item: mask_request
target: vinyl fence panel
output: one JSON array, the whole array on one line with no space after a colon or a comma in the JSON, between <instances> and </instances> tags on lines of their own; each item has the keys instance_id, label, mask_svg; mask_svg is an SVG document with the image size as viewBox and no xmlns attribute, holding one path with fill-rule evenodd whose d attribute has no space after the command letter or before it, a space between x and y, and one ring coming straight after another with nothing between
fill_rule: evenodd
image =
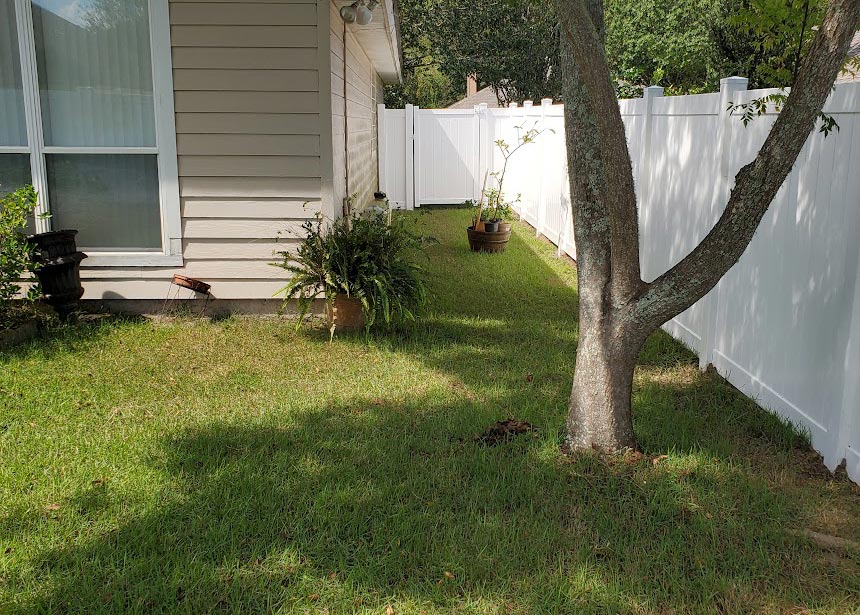
<instances>
[{"instance_id":1,"label":"vinyl fence panel","mask_svg":"<svg viewBox=\"0 0 860 615\"><path fill-rule=\"evenodd\" d=\"M697 353L703 368L710 364L746 395L807 431L831 470L845 460L849 476L860 483L860 83L837 84L824 110L834 116L840 128L827 137L817 132L811 135L745 254L714 290L687 311L665 324L663 328ZM639 206L643 279L651 281L682 259L700 242L723 212L737 171L754 158L779 112L772 108L746 126L728 108L770 94L772 90L746 91L746 79L733 77L722 80L720 93L665 98L660 87L647 88L642 99L619 101L629 146ZM534 127L542 133L510 159L504 189L520 217L558 246L558 251L575 257L562 107L547 101L504 109L478 108L458 114L419 111L416 134L418 202L455 202L477 197L484 174L501 171L503 160L495 141L503 140L514 148L524 132ZM407 166L390 165L394 173L411 173Z\"/></svg>"}]
</instances>

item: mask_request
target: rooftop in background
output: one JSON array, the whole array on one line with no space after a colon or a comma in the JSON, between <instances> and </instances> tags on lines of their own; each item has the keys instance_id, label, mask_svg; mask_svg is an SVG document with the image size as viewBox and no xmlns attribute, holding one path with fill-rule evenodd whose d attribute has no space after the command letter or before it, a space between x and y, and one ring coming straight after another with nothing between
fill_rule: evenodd
<instances>
[{"instance_id":1,"label":"rooftop in background","mask_svg":"<svg viewBox=\"0 0 860 615\"><path fill-rule=\"evenodd\" d=\"M470 75L466 81L466 96L448 107L450 109L471 109L480 104L485 104L489 107L497 108L503 106L499 104L494 88L489 86L482 89L478 90L476 78Z\"/></svg>"},{"instance_id":2,"label":"rooftop in background","mask_svg":"<svg viewBox=\"0 0 860 615\"><path fill-rule=\"evenodd\" d=\"M502 107L499 103L495 91L489 86L478 91L474 94L466 97L449 106L448 109L471 109L475 106L481 104L485 104L489 107L495 108Z\"/></svg>"}]
</instances>

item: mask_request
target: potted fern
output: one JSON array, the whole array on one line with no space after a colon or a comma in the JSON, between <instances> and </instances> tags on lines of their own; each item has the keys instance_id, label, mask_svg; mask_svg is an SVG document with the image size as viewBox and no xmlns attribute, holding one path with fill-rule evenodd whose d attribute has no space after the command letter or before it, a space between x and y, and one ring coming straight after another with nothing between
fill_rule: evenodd
<instances>
[{"instance_id":1,"label":"potted fern","mask_svg":"<svg viewBox=\"0 0 860 615\"><path fill-rule=\"evenodd\" d=\"M275 264L292 274L289 283L276 294L283 296L285 302L296 299L299 315L298 326L304 321L315 299L324 293L327 322L332 336L336 330L368 330L376 325L388 324L397 319L415 320L417 309L427 301L422 269L413 260L423 244L423 239L411 231L402 217L396 217L389 223L385 213L376 213L365 217L344 217L330 223L320 215L302 225L307 234L295 253L279 252L282 261Z\"/></svg>"}]
</instances>

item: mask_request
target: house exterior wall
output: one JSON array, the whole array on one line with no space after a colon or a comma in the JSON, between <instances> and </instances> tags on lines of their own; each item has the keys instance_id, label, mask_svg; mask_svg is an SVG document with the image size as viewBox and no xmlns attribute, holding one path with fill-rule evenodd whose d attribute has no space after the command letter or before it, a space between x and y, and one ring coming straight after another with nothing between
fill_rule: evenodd
<instances>
[{"instance_id":1,"label":"house exterior wall","mask_svg":"<svg viewBox=\"0 0 860 615\"><path fill-rule=\"evenodd\" d=\"M383 83L367 55L351 32L352 25L347 26L344 42L344 26L335 3L330 3L330 34L332 113L332 145L334 168L333 180L335 210L341 213L344 197L355 195L354 209L361 210L373 199L373 194L378 188L377 137L377 103L383 101ZM346 57L346 106L344 102L344 53ZM345 139L344 107L346 107L348 138ZM348 151L349 171L349 187L346 186L347 162Z\"/></svg>"},{"instance_id":2,"label":"house exterior wall","mask_svg":"<svg viewBox=\"0 0 860 615\"><path fill-rule=\"evenodd\" d=\"M173 272L200 278L211 284L216 299L267 299L284 284L285 272L272 266L274 252L294 247L302 233L301 223L319 211L334 216L332 189L329 40L329 0L268 0L264 2L170 0L170 17L177 147L182 224L183 267L85 267L82 272L86 299L156 299L166 297Z\"/></svg>"}]
</instances>

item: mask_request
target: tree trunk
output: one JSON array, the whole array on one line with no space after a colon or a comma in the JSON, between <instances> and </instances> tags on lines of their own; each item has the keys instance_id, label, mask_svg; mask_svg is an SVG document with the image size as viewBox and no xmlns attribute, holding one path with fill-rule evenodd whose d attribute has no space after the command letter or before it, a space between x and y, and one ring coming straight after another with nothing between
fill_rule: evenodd
<instances>
[{"instance_id":1,"label":"tree trunk","mask_svg":"<svg viewBox=\"0 0 860 615\"><path fill-rule=\"evenodd\" d=\"M594 449L609 453L638 449L632 423L631 397L634 369L641 345L608 319L581 314L574 380L570 398L564 446L566 452L586 451Z\"/></svg>"},{"instance_id":2,"label":"tree trunk","mask_svg":"<svg viewBox=\"0 0 860 615\"><path fill-rule=\"evenodd\" d=\"M741 257L772 200L789 173L824 104L848 50L852 36L860 26L860 0L830 0L824 20L803 63L787 101L755 160L738 173L730 198L718 223L697 247L672 268L650 284L641 281L639 257L638 216L631 165L622 121L603 47L603 0L554 0L562 31L561 59L571 199L578 267L580 336L564 446L570 451L598 449L608 453L638 448L632 426L631 401L634 366L642 345L649 334L704 296Z\"/></svg>"}]
</instances>

